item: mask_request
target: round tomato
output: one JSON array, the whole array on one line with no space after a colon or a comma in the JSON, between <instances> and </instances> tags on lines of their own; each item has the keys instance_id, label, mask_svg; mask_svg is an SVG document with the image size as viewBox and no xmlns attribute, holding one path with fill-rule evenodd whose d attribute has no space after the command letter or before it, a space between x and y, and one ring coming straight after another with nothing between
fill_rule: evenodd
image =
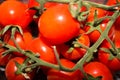
<instances>
[{"instance_id":1,"label":"round tomato","mask_svg":"<svg viewBox=\"0 0 120 80\"><path fill-rule=\"evenodd\" d=\"M24 58L20 57L16 57L12 59L11 59L6 66L5 71L5 73L7 80L26 80L26 78L21 74L16 74L17 69L18 69L15 63L16 62L20 64L22 64L24 62ZM33 76L32 72L31 74L29 74L27 75L31 78L29 79L32 80Z\"/></svg>"},{"instance_id":2,"label":"round tomato","mask_svg":"<svg viewBox=\"0 0 120 80\"><path fill-rule=\"evenodd\" d=\"M90 11L87 18L87 22L91 22L95 20L94 18L95 14L95 10L96 12L97 19L104 17L104 16L106 12L104 9L102 9L94 7L90 7L89 11Z\"/></svg>"},{"instance_id":3,"label":"round tomato","mask_svg":"<svg viewBox=\"0 0 120 80\"><path fill-rule=\"evenodd\" d=\"M68 72L54 69L50 69L47 74L47 80L82 80L82 75L80 71L81 70L77 70L72 72ZM61 64L66 67L69 68L75 67L73 66L76 64L66 59L60 59Z\"/></svg>"},{"instance_id":4,"label":"round tomato","mask_svg":"<svg viewBox=\"0 0 120 80\"><path fill-rule=\"evenodd\" d=\"M86 53L86 49L78 47L71 46L71 44L60 44L62 45L58 45L57 48L60 54L66 58L70 60L78 60ZM77 42L78 42L88 47L90 46L90 41L88 35L84 34L80 36L79 35ZM70 52L68 51L71 47L72 49Z\"/></svg>"},{"instance_id":5,"label":"round tomato","mask_svg":"<svg viewBox=\"0 0 120 80\"><path fill-rule=\"evenodd\" d=\"M48 8L41 16L38 22L38 25L41 36L42 36L48 41L52 44L54 45L55 44L59 44L64 43L68 41L74 37L75 37L76 34L78 34L80 28L80 24L77 20L72 17L69 11L68 6L69 5L61 4L63 5L58 5Z\"/></svg>"},{"instance_id":6,"label":"round tomato","mask_svg":"<svg viewBox=\"0 0 120 80\"><path fill-rule=\"evenodd\" d=\"M10 54L6 54L8 55L3 56L3 52L6 50L3 48L1 48L0 51L0 66L6 66L9 60L15 57L13 56L15 55Z\"/></svg>"},{"instance_id":7,"label":"round tomato","mask_svg":"<svg viewBox=\"0 0 120 80\"><path fill-rule=\"evenodd\" d=\"M118 55L114 55L114 53L113 53L111 51L111 53L107 52L103 51L104 50L99 50L98 55L98 57L99 61L103 63L111 69L111 71L115 72L120 70L120 62L119 58L115 57ZM101 45L100 49L101 48L105 48L109 50L112 48L109 42L108 41L104 41ZM117 50L118 47L119 49L120 47L120 41L114 43ZM113 56L114 56L111 60L110 58L110 54L112 53L113 54ZM114 52L116 51L112 51Z\"/></svg>"},{"instance_id":8,"label":"round tomato","mask_svg":"<svg viewBox=\"0 0 120 80\"><path fill-rule=\"evenodd\" d=\"M96 78L97 77L101 76L103 78L100 80L113 80L113 77L111 72L108 67L103 64L100 62L89 62L91 63L87 63L84 67L85 72L90 75Z\"/></svg>"},{"instance_id":9,"label":"round tomato","mask_svg":"<svg viewBox=\"0 0 120 80\"><path fill-rule=\"evenodd\" d=\"M91 43L95 43L97 41L101 34L98 30L93 30L92 32L88 33ZM98 28L99 26L101 30L104 31L106 28L107 24L106 20L105 22L103 21L102 23L97 26ZM108 34L109 37L112 38L113 38L113 36L115 32L114 27L116 25L113 25L110 30ZM90 29L90 26L85 26L84 29L86 32Z\"/></svg>"},{"instance_id":10,"label":"round tomato","mask_svg":"<svg viewBox=\"0 0 120 80\"><path fill-rule=\"evenodd\" d=\"M25 33L24 31L22 36L19 32L16 32L14 36L15 38L15 40L19 47L24 50L25 50L29 49L27 48L29 44L32 40L32 36L30 32L26 31ZM12 39L10 39L7 43L13 46L17 47ZM17 56L23 56L23 54L16 52L13 53Z\"/></svg>"},{"instance_id":11,"label":"round tomato","mask_svg":"<svg viewBox=\"0 0 120 80\"><path fill-rule=\"evenodd\" d=\"M32 51L36 54L40 55L40 59L41 59L48 62L52 63L56 63L56 58L54 52L52 48L49 44L49 43L44 40L44 38L43 40L41 36L40 38L38 37L34 39L33 39L30 44L28 49Z\"/></svg>"},{"instance_id":12,"label":"round tomato","mask_svg":"<svg viewBox=\"0 0 120 80\"><path fill-rule=\"evenodd\" d=\"M25 4L17 0L11 0L9 1L4 1L0 6L0 12L3 12L1 13L0 14L0 23L2 26L11 25L18 25L22 27L22 28L26 28L29 24L31 22L32 18L27 9L28 9Z\"/></svg>"}]
</instances>

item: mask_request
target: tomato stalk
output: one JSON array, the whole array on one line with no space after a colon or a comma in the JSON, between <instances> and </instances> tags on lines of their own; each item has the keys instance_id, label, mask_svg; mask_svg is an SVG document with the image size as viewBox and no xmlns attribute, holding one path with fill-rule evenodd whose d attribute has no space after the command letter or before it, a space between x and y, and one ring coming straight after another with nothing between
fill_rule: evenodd
<instances>
[{"instance_id":1,"label":"tomato stalk","mask_svg":"<svg viewBox=\"0 0 120 80\"><path fill-rule=\"evenodd\" d=\"M112 17L114 17L108 22L107 27L101 34L101 35L97 41L97 42L93 44L90 48L88 48L86 53L76 64L73 68L73 70L75 70L79 68L80 68L80 69L84 74L84 71L82 70L84 70L83 67L83 66L87 59L93 55L94 54L94 50L98 50L97 49L103 41L105 38L106 40L106 38L108 35L108 33L111 27L115 21L117 17L118 17L120 12L118 11L116 11L113 15Z\"/></svg>"},{"instance_id":2,"label":"tomato stalk","mask_svg":"<svg viewBox=\"0 0 120 80\"><path fill-rule=\"evenodd\" d=\"M93 2L89 1L82 1L82 4L88 6L92 6L100 8L107 10L116 10L115 7L120 6L120 4L115 5L111 6L110 6L103 4ZM70 0L48 0L48 2L52 2L65 3L70 3L72 1ZM79 1L81 0L76 0L76 2Z\"/></svg>"}]
</instances>

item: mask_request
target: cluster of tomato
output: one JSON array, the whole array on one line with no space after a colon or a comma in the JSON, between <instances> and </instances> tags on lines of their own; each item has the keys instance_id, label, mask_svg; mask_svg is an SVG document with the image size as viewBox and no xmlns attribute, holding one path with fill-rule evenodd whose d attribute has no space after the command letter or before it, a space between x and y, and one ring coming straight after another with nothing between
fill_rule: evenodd
<instances>
[{"instance_id":1,"label":"cluster of tomato","mask_svg":"<svg viewBox=\"0 0 120 80\"><path fill-rule=\"evenodd\" d=\"M89 10L84 6L80 8L80 12L89 12L84 15L82 19L85 19L80 21L73 17L70 12L69 5L66 3L52 2L48 2L44 3L44 9L40 9L40 4L35 0L30 0L26 3L19 0L6 0L0 3L0 9L0 62L0 66L5 66L5 73L7 80L24 80L28 79L32 80L34 78L35 74L39 68L43 70L44 74L47 76L47 80L100 80L114 80L114 76L113 76L116 72L120 70L119 50L120 46L120 40L119 36L120 32L119 31L120 17L118 17L112 25L108 33L107 39L102 39L101 45L95 46L97 50L92 50L91 46L93 46L101 36L102 32L106 29L111 18L105 18L105 16L112 16L114 13L114 11L108 11L104 9L96 7L90 6ZM117 4L117 0L108 0L106 6L111 6ZM90 53L86 53L89 52L94 54L90 55L88 61L88 63L86 59L83 64L81 60L84 60L84 56ZM71 7L74 13L75 9L77 12L77 4ZM73 69L79 62L79 67L74 70ZM113 9L119 9L119 6ZM82 63L82 69L80 68ZM61 64L64 68L61 68ZM14 38L13 36L14 33Z\"/></svg>"}]
</instances>

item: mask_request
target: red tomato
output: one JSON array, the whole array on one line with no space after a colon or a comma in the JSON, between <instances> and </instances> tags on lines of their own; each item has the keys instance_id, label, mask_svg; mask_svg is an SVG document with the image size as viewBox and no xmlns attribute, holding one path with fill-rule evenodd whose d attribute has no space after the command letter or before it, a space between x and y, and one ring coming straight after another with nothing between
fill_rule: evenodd
<instances>
[{"instance_id":1,"label":"red tomato","mask_svg":"<svg viewBox=\"0 0 120 80\"><path fill-rule=\"evenodd\" d=\"M37 5L37 7L41 5L35 0L28 0L28 6L29 8L36 7Z\"/></svg>"},{"instance_id":2,"label":"red tomato","mask_svg":"<svg viewBox=\"0 0 120 80\"><path fill-rule=\"evenodd\" d=\"M107 3L106 4L111 6L117 4L116 0L107 0ZM118 0L119 1L120 3L120 0Z\"/></svg>"},{"instance_id":3,"label":"red tomato","mask_svg":"<svg viewBox=\"0 0 120 80\"><path fill-rule=\"evenodd\" d=\"M31 33L27 32L24 32L22 36L19 32L16 32L15 35L15 40L17 44L18 44L21 49L25 50L29 49L27 48L29 44L32 40L32 36ZM11 38L8 42L8 44L9 44L16 47L16 46ZM17 56L23 56L23 54L15 52L13 53Z\"/></svg>"},{"instance_id":4,"label":"red tomato","mask_svg":"<svg viewBox=\"0 0 120 80\"><path fill-rule=\"evenodd\" d=\"M28 11L26 10L28 9L25 4L21 2L16 0L11 0L13 1L4 1L0 6L0 12L3 12L1 13L0 14L0 24L4 26L9 25L18 25L22 27L22 28L26 28L29 24L31 22L32 18Z\"/></svg>"},{"instance_id":5,"label":"red tomato","mask_svg":"<svg viewBox=\"0 0 120 80\"><path fill-rule=\"evenodd\" d=\"M117 57L113 56L115 57L111 60L110 59L110 53L100 50L99 49L98 56L99 61L103 63L107 66L114 72L115 72L119 70L120 70L120 61ZM109 42L105 41L102 43L100 48L107 48L109 51L111 48L111 46ZM120 40L119 42L115 42L115 46L116 48L120 48Z\"/></svg>"},{"instance_id":6,"label":"red tomato","mask_svg":"<svg viewBox=\"0 0 120 80\"><path fill-rule=\"evenodd\" d=\"M103 64L99 62L91 62L87 64L84 66L84 68L85 72L90 75L91 75L96 78L96 77L100 76L103 78L100 80L113 80L113 78L112 74L109 69L108 67Z\"/></svg>"},{"instance_id":7,"label":"red tomato","mask_svg":"<svg viewBox=\"0 0 120 80\"><path fill-rule=\"evenodd\" d=\"M78 60L86 53L86 49L82 48L77 48L70 46L71 44L66 45L68 44L61 44L63 45L58 45L57 47L60 54L61 52L61 55L70 60ZM84 34L82 35L78 38L78 42L84 45L89 47L90 45L90 43L88 35ZM70 52L67 51L72 47L74 49Z\"/></svg>"},{"instance_id":8,"label":"red tomato","mask_svg":"<svg viewBox=\"0 0 120 80\"><path fill-rule=\"evenodd\" d=\"M71 72L62 71L54 69L50 69L48 72L47 76L47 80L82 80L82 75L80 71L78 70ZM60 60L62 65L68 68L72 68L75 64L72 62L66 59L62 59Z\"/></svg>"},{"instance_id":9,"label":"red tomato","mask_svg":"<svg viewBox=\"0 0 120 80\"><path fill-rule=\"evenodd\" d=\"M6 65L10 59L12 59L14 56L12 54L8 54L4 56L3 57L3 52L6 50L2 48L0 50L0 66L6 66Z\"/></svg>"},{"instance_id":10,"label":"red tomato","mask_svg":"<svg viewBox=\"0 0 120 80\"><path fill-rule=\"evenodd\" d=\"M39 38L39 37L32 40L34 41L31 41L29 48L29 50L34 51L32 52L36 52L35 53L40 55L40 59L41 59L48 62L52 63L56 63L56 58L54 52L52 48L49 44L50 43L48 43L43 39L41 37Z\"/></svg>"},{"instance_id":11,"label":"red tomato","mask_svg":"<svg viewBox=\"0 0 120 80\"><path fill-rule=\"evenodd\" d=\"M79 33L80 25L80 24L77 20L72 17L68 9L68 5L58 5L51 7L46 10L41 16L39 20L38 25L41 36L42 36L48 41L54 45L55 44L59 44L64 43L68 41L74 37L75 37L75 35Z\"/></svg>"},{"instance_id":12,"label":"red tomato","mask_svg":"<svg viewBox=\"0 0 120 80\"><path fill-rule=\"evenodd\" d=\"M12 59L11 59L6 66L5 71L5 73L7 80L26 80L24 76L22 74L18 74L18 75L14 72L16 72L18 68L16 66L15 62L19 62L17 63L22 64L24 61L25 60L21 57L16 57ZM33 74L31 73L32 74L28 74L28 75L30 78L30 80L32 80Z\"/></svg>"},{"instance_id":13,"label":"red tomato","mask_svg":"<svg viewBox=\"0 0 120 80\"><path fill-rule=\"evenodd\" d=\"M98 30L95 30L93 31L88 34L90 39L91 43L95 43L97 41L101 34L100 33ZM103 32L106 28L107 24L108 23L103 21L100 25L96 26L99 27L100 27ZM113 37L115 31L114 30L114 25L113 25L110 30L108 35L109 35L110 38L114 38ZM84 29L86 31L88 31L90 28L90 26L85 26Z\"/></svg>"},{"instance_id":14,"label":"red tomato","mask_svg":"<svg viewBox=\"0 0 120 80\"><path fill-rule=\"evenodd\" d=\"M120 26L119 28L120 22L120 15L116 20L114 24L115 26L115 40L117 41L118 40L119 42L120 38L119 36L120 34ZM117 3L117 1L120 2L120 0L111 0L107 0L107 3L106 4L110 6L116 5ZM111 15L115 12L110 11L107 11L107 15ZM116 7L116 9L119 9L119 7Z\"/></svg>"},{"instance_id":15,"label":"red tomato","mask_svg":"<svg viewBox=\"0 0 120 80\"><path fill-rule=\"evenodd\" d=\"M94 21L95 12L96 10L96 14L98 15L96 15L98 19L104 17L106 12L104 9L96 8L97 7L92 7L88 10L90 11L87 18L87 22L90 22Z\"/></svg>"}]
</instances>

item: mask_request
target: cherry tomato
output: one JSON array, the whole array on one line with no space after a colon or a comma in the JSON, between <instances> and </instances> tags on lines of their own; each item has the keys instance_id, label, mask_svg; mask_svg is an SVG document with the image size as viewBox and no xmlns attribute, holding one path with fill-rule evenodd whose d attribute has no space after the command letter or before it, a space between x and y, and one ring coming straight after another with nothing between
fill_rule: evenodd
<instances>
[{"instance_id":1,"label":"cherry tomato","mask_svg":"<svg viewBox=\"0 0 120 80\"><path fill-rule=\"evenodd\" d=\"M26 28L29 24L31 22L32 18L28 11L26 10L28 9L25 4L17 0L13 0L11 1L4 1L0 6L0 11L3 13L0 13L0 23L2 26L11 25L18 25L22 27L22 28Z\"/></svg>"},{"instance_id":2,"label":"cherry tomato","mask_svg":"<svg viewBox=\"0 0 120 80\"><path fill-rule=\"evenodd\" d=\"M73 38L78 33L80 28L80 24L77 20L72 17L68 9L68 5L62 4L64 5L58 5L48 8L41 16L39 20L38 25L41 36L42 36L48 41L52 44L54 45L55 44L61 44L66 42Z\"/></svg>"},{"instance_id":3,"label":"cherry tomato","mask_svg":"<svg viewBox=\"0 0 120 80\"><path fill-rule=\"evenodd\" d=\"M78 47L79 48L70 46L70 44L66 45L68 44L61 44L63 45L58 45L57 47L60 54L61 52L61 55L70 60L78 60L86 53L86 49ZM88 47L90 46L90 41L88 35L84 34L79 37L77 42L78 42ZM68 51L71 47L72 49L70 52Z\"/></svg>"},{"instance_id":4,"label":"cherry tomato","mask_svg":"<svg viewBox=\"0 0 120 80\"><path fill-rule=\"evenodd\" d=\"M18 69L15 63L16 62L20 63L18 64L23 64L24 60L24 58L20 57L16 57L12 59L11 59L6 66L5 71L5 73L7 80L26 80L26 78L21 74L16 74L17 69ZM27 75L31 78L29 79L32 80L33 74L30 75L30 74Z\"/></svg>"},{"instance_id":5,"label":"cherry tomato","mask_svg":"<svg viewBox=\"0 0 120 80\"><path fill-rule=\"evenodd\" d=\"M99 50L98 53L98 57L99 61L103 63L111 69L111 71L115 72L120 70L120 61L117 57L116 58L113 54L114 58L110 59L110 53L108 52L102 51L104 50ZM101 48L105 48L109 50L112 48L109 42L108 41L104 41L101 45L100 49ZM120 41L114 43L117 50L118 47L119 49L120 47Z\"/></svg>"},{"instance_id":6,"label":"cherry tomato","mask_svg":"<svg viewBox=\"0 0 120 80\"><path fill-rule=\"evenodd\" d=\"M82 80L82 76L83 77L80 71L78 70L72 72L68 72L54 69L50 69L47 74L47 80ZM71 68L76 64L66 59L62 58L63 59L60 59L61 64L66 67L69 68Z\"/></svg>"},{"instance_id":7,"label":"cherry tomato","mask_svg":"<svg viewBox=\"0 0 120 80\"><path fill-rule=\"evenodd\" d=\"M87 22L91 22L94 21L95 11L96 11L97 20L98 19L104 17L104 16L106 12L104 9L96 8L97 7L92 7L88 10L90 11L87 18Z\"/></svg>"},{"instance_id":8,"label":"cherry tomato","mask_svg":"<svg viewBox=\"0 0 120 80\"><path fill-rule=\"evenodd\" d=\"M40 4L35 0L28 0L28 7L30 8L38 6L40 6Z\"/></svg>"},{"instance_id":9,"label":"cherry tomato","mask_svg":"<svg viewBox=\"0 0 120 80\"><path fill-rule=\"evenodd\" d=\"M6 66L9 60L15 57L13 56L15 55L10 54L6 54L8 55L3 56L3 52L6 50L3 48L1 48L0 51L0 66Z\"/></svg>"},{"instance_id":10,"label":"cherry tomato","mask_svg":"<svg viewBox=\"0 0 120 80\"><path fill-rule=\"evenodd\" d=\"M97 41L101 34L100 33L98 30L95 30L93 31L89 33L88 33L91 43L95 43ZM103 32L106 28L107 24L108 23L103 21L100 25L96 26L99 27L100 27L100 28ZM113 38L113 36L115 32L114 27L116 25L113 25L110 30L108 36L111 38ZM85 26L84 29L86 31L88 31L90 28L90 26Z\"/></svg>"},{"instance_id":11,"label":"cherry tomato","mask_svg":"<svg viewBox=\"0 0 120 80\"><path fill-rule=\"evenodd\" d=\"M40 59L41 59L48 62L52 63L56 63L56 58L54 52L52 48L49 44L50 43L46 42L44 39L43 40L41 36L40 38L38 37L32 40L28 49L34 52L35 53L40 55ZM32 45L32 46L31 47L31 45Z\"/></svg>"},{"instance_id":12,"label":"cherry tomato","mask_svg":"<svg viewBox=\"0 0 120 80\"><path fill-rule=\"evenodd\" d=\"M89 62L91 63L87 63L84 67L84 69L87 74L91 75L96 78L96 77L100 76L103 78L100 80L113 80L113 77L111 72L108 67L103 64L100 62Z\"/></svg>"},{"instance_id":13,"label":"cherry tomato","mask_svg":"<svg viewBox=\"0 0 120 80\"><path fill-rule=\"evenodd\" d=\"M15 36L15 40L19 47L24 50L27 50L28 48L29 43L32 41L32 36L30 32L26 31L25 33L24 31L22 36L19 32L16 32L14 38ZM13 40L11 38L8 42L8 44L12 45L12 46L16 47L16 46ZM17 56L23 56L23 54L16 52L13 53Z\"/></svg>"},{"instance_id":14,"label":"cherry tomato","mask_svg":"<svg viewBox=\"0 0 120 80\"><path fill-rule=\"evenodd\" d=\"M119 28L120 22L120 15L116 20L114 24L115 26L115 40L117 41L118 40L119 42L120 38L119 39L120 31L119 33L120 30L120 26ZM120 2L120 0L111 0L107 0L107 3L106 4L110 6L116 5L117 3L117 1ZM115 12L111 11L107 11L107 15L111 15L110 16ZM116 9L119 9L119 7L116 7Z\"/></svg>"}]
</instances>

